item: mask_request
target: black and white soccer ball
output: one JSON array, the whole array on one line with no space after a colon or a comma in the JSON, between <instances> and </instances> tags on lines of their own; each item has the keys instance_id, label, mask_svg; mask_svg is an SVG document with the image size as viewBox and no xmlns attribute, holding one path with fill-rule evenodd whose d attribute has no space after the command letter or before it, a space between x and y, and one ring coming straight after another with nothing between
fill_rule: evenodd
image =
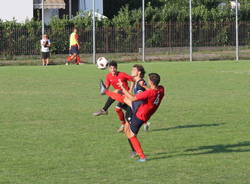
<instances>
[{"instance_id":1,"label":"black and white soccer ball","mask_svg":"<svg viewBox=\"0 0 250 184\"><path fill-rule=\"evenodd\" d=\"M105 57L102 57L98 58L96 62L97 68L103 70L107 68L109 62Z\"/></svg>"}]
</instances>

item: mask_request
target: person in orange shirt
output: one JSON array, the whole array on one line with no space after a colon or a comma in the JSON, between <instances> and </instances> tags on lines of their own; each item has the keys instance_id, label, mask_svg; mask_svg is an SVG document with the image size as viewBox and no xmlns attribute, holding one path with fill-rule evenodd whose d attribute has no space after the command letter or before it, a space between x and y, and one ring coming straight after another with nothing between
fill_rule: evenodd
<instances>
[{"instance_id":1,"label":"person in orange shirt","mask_svg":"<svg viewBox=\"0 0 250 184\"><path fill-rule=\"evenodd\" d=\"M80 60L79 51L80 47L79 42L79 36L77 32L78 32L77 28L74 28L73 31L70 36L70 46L69 48L70 52L70 56L68 56L66 61L66 65L68 65L69 62L71 62L75 61L76 64L80 64Z\"/></svg>"}]
</instances>

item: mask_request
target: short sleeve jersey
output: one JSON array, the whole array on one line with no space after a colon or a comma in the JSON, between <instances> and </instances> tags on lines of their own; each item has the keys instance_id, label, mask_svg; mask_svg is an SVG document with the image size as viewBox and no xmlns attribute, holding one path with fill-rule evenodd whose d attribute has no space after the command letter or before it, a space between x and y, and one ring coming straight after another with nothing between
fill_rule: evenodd
<instances>
[{"instance_id":1,"label":"short sleeve jersey","mask_svg":"<svg viewBox=\"0 0 250 184\"><path fill-rule=\"evenodd\" d=\"M138 109L136 114L137 118L138 118L146 122L146 120L147 122L150 118L158 108L164 96L164 88L163 86L159 86L158 89L149 89L143 92L136 94L135 96L137 100L143 100L144 102Z\"/></svg>"},{"instance_id":2,"label":"short sleeve jersey","mask_svg":"<svg viewBox=\"0 0 250 184\"><path fill-rule=\"evenodd\" d=\"M117 72L117 75L114 76L110 73L106 75L106 79L105 83L108 88L110 85L114 87L114 89L118 89L121 90L121 89L118 84L119 80L118 82L119 78L123 84L124 88L127 90L129 90L128 83L128 81L133 81L133 77L123 72Z\"/></svg>"}]
</instances>

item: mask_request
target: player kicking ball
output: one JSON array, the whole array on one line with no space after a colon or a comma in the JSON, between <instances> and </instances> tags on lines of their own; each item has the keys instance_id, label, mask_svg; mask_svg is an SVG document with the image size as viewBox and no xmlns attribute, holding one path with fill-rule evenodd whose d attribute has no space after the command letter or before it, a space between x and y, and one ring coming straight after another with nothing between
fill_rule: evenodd
<instances>
[{"instance_id":1,"label":"player kicking ball","mask_svg":"<svg viewBox=\"0 0 250 184\"><path fill-rule=\"evenodd\" d=\"M119 72L118 69L117 63L115 61L111 61L108 65L108 68L109 72L106 76L105 84L105 88L109 89L108 88L112 85L115 90L113 91L116 93L122 93L122 89L118 84L119 80L120 80L126 90L132 89L134 83L133 77L123 72ZM125 118L122 109L125 108L126 104L120 102L116 105L115 110L121 123L121 127L118 130L118 132L122 132L124 130L125 122ZM108 108L113 104L115 100L110 97L109 97L106 102L103 108L100 110L92 114L95 116L106 115L108 114ZM132 82L131 84L131 88L128 87L128 81Z\"/></svg>"},{"instance_id":2,"label":"player kicking ball","mask_svg":"<svg viewBox=\"0 0 250 184\"><path fill-rule=\"evenodd\" d=\"M146 158L139 141L137 138L137 135L139 131L141 126L150 119L150 118L155 112L158 108L164 96L164 87L160 85L159 86L160 80L160 75L156 73L151 73L150 72L148 81L149 87L146 91L139 93L135 95L131 94L123 85L121 81L119 81L119 85L123 91L124 95L120 95L118 94L113 96L117 101L126 103L127 105L131 107L132 111L132 118L130 122L126 122L124 131L126 136L128 137L130 143L137 154L140 158L138 161L141 162L145 162ZM108 91L103 83L101 83L100 88L100 93L109 95L109 91ZM144 102L135 111L135 102L141 100Z\"/></svg>"},{"instance_id":3,"label":"player kicking ball","mask_svg":"<svg viewBox=\"0 0 250 184\"><path fill-rule=\"evenodd\" d=\"M146 81L145 82L144 77L146 72L143 66L138 64L134 64L132 68L131 74L134 78L135 83L133 89L133 94L135 95L148 89ZM137 101L133 103L135 104L134 105L135 111L137 110L139 106L144 102L142 101ZM145 122L144 125L144 131L148 131L150 123L149 122Z\"/></svg>"},{"instance_id":4,"label":"player kicking ball","mask_svg":"<svg viewBox=\"0 0 250 184\"><path fill-rule=\"evenodd\" d=\"M144 68L142 65L136 64L132 66L131 75L132 76L134 80L134 84L133 89L132 91L134 95L135 95L146 90L148 88L147 85L146 81L144 79L145 73L146 73ZM131 109L128 105L122 107L122 109L126 111L126 116L125 114L126 119L131 119ZM139 106L144 102L142 101L137 101L135 102L134 103L134 110L136 111ZM145 122L144 125L144 131L148 131L150 123L149 122ZM109 96L113 99L115 100L116 99L111 97L114 96L112 95L117 96L117 93L109 92Z\"/></svg>"}]
</instances>

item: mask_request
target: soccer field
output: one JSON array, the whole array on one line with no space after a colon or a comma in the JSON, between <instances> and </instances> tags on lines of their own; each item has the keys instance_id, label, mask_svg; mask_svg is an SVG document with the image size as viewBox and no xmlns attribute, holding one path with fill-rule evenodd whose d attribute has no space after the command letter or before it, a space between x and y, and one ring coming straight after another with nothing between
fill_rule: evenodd
<instances>
[{"instance_id":1,"label":"soccer field","mask_svg":"<svg viewBox=\"0 0 250 184\"><path fill-rule=\"evenodd\" d=\"M106 96L100 96L98 90L99 79L103 79L108 71L98 70L94 65L66 66L22 66L0 67L0 184L91 184L95 183L106 184L125 184L129 183L144 184L246 184L250 183L250 73L250 61L243 61L238 63L229 61L221 62L159 62L143 64L147 72L158 72L161 76L161 84L166 87L167 94L156 114L152 117L150 131L145 133L142 128L138 136L149 161L144 163L139 163L129 157L130 149L126 137L116 132L119 122L114 111L114 105L110 108L108 116L93 117L92 113L101 108L106 100ZM130 73L131 66L135 63L119 64L119 70Z\"/></svg>"}]
</instances>

